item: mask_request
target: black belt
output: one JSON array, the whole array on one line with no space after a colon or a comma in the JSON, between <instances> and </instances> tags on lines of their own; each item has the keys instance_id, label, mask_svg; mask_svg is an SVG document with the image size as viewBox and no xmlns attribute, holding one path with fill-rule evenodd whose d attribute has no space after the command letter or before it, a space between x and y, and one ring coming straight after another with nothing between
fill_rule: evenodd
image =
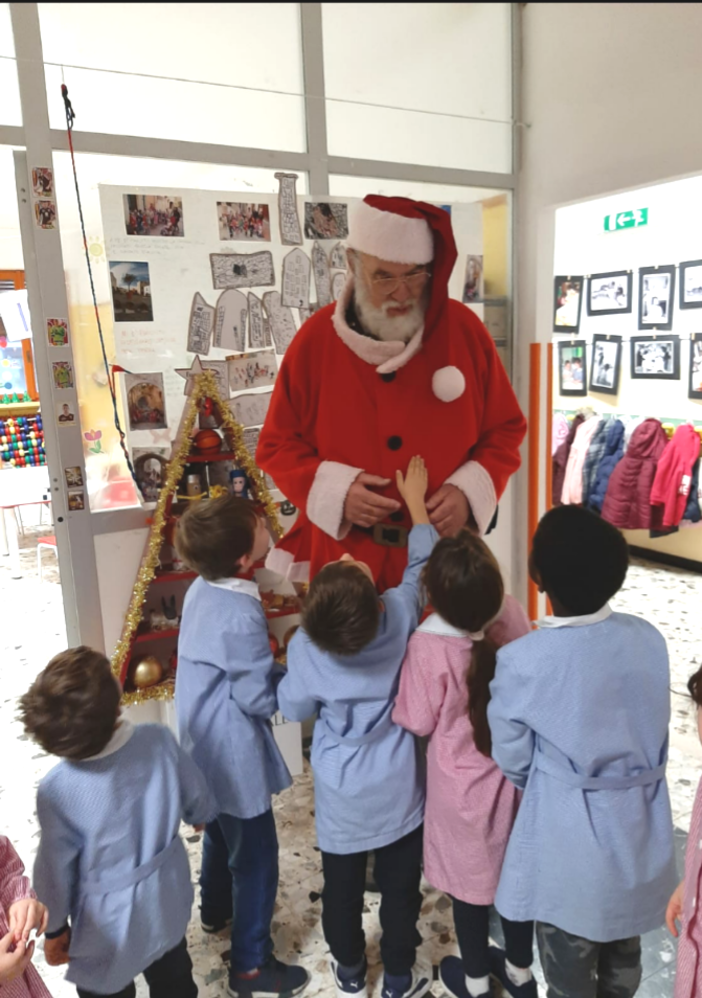
<instances>
[{"instance_id":1,"label":"black belt","mask_svg":"<svg viewBox=\"0 0 702 998\"><path fill-rule=\"evenodd\" d=\"M409 530L407 527L382 523L379 523L374 526L368 528L360 527L356 528L369 535L376 544L387 547L403 548L407 547L408 542Z\"/></svg>"}]
</instances>

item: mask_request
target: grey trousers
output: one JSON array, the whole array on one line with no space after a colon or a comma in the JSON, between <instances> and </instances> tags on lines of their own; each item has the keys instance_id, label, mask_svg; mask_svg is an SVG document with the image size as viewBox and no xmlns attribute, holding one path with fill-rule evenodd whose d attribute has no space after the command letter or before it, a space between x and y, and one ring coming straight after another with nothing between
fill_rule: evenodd
<instances>
[{"instance_id":1,"label":"grey trousers","mask_svg":"<svg viewBox=\"0 0 702 998\"><path fill-rule=\"evenodd\" d=\"M639 986L642 974L640 936L606 943L597 943L572 935L547 923L536 923L536 933L542 967L548 988L547 993L548 998L633 998Z\"/></svg>"}]
</instances>

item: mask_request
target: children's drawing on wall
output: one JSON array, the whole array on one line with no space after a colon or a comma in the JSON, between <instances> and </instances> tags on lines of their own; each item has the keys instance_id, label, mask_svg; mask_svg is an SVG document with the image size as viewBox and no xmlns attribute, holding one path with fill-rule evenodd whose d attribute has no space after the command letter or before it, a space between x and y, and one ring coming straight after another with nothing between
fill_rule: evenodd
<instances>
[{"instance_id":1,"label":"children's drawing on wall","mask_svg":"<svg viewBox=\"0 0 702 998\"><path fill-rule=\"evenodd\" d=\"M223 398L228 398L229 396L226 360L220 361L201 361L200 356L195 356L189 368L176 368L174 372L185 380L184 395L190 396L195 386L195 378L205 370L210 370L214 376L217 387Z\"/></svg>"},{"instance_id":2,"label":"children's drawing on wall","mask_svg":"<svg viewBox=\"0 0 702 998\"><path fill-rule=\"evenodd\" d=\"M189 352L204 355L209 354L210 344L214 323L215 307L209 305L199 293L194 294L189 321L187 348Z\"/></svg>"},{"instance_id":3,"label":"children's drawing on wall","mask_svg":"<svg viewBox=\"0 0 702 998\"><path fill-rule=\"evenodd\" d=\"M277 371L277 363L274 351L264 351L259 353L245 354L227 359L230 389L234 392L243 391L259 387L269 386L274 383Z\"/></svg>"},{"instance_id":4,"label":"children's drawing on wall","mask_svg":"<svg viewBox=\"0 0 702 998\"><path fill-rule=\"evenodd\" d=\"M279 183L278 202L280 237L283 245L302 245L303 240L297 208L296 184L297 174L276 173L275 177Z\"/></svg>"},{"instance_id":5,"label":"children's drawing on wall","mask_svg":"<svg viewBox=\"0 0 702 998\"><path fill-rule=\"evenodd\" d=\"M484 297L483 272L483 255L468 255L467 259L465 277L462 298L463 303L469 304L483 301Z\"/></svg>"},{"instance_id":6,"label":"children's drawing on wall","mask_svg":"<svg viewBox=\"0 0 702 998\"><path fill-rule=\"evenodd\" d=\"M262 426L265 420L272 396L272 392L257 392L240 395L230 400L228 404L236 420L244 427Z\"/></svg>"},{"instance_id":7,"label":"children's drawing on wall","mask_svg":"<svg viewBox=\"0 0 702 998\"><path fill-rule=\"evenodd\" d=\"M158 373L146 374L125 374L125 385L130 426L131 430L149 429L150 430L167 428L164 394L163 374Z\"/></svg>"},{"instance_id":8,"label":"children's drawing on wall","mask_svg":"<svg viewBox=\"0 0 702 998\"><path fill-rule=\"evenodd\" d=\"M184 224L182 199L176 196L148 194L124 194L123 204L126 233L131 236L184 237Z\"/></svg>"},{"instance_id":9,"label":"children's drawing on wall","mask_svg":"<svg viewBox=\"0 0 702 998\"><path fill-rule=\"evenodd\" d=\"M256 253L248 254L210 254L210 258L214 288L218 289L267 286L275 284L275 279L272 255L268 250Z\"/></svg>"},{"instance_id":10,"label":"children's drawing on wall","mask_svg":"<svg viewBox=\"0 0 702 998\"><path fill-rule=\"evenodd\" d=\"M311 264L308 256L301 248L295 248L286 255L283 261L282 292L282 304L289 307L304 308L309 307L309 299Z\"/></svg>"},{"instance_id":11,"label":"children's drawing on wall","mask_svg":"<svg viewBox=\"0 0 702 998\"><path fill-rule=\"evenodd\" d=\"M214 347L233 350L238 353L244 352L246 344L245 340L248 312L248 303L246 297L241 291L230 289L222 292L217 301L214 334Z\"/></svg>"},{"instance_id":12,"label":"children's drawing on wall","mask_svg":"<svg viewBox=\"0 0 702 998\"><path fill-rule=\"evenodd\" d=\"M305 203L305 221L304 226L305 238L312 240L344 239L348 237L348 208L347 204L319 202L321 203Z\"/></svg>"},{"instance_id":13,"label":"children's drawing on wall","mask_svg":"<svg viewBox=\"0 0 702 998\"><path fill-rule=\"evenodd\" d=\"M220 240L252 241L271 241L271 236L269 209L268 205L264 204L229 202L217 202L217 209L219 233Z\"/></svg>"},{"instance_id":14,"label":"children's drawing on wall","mask_svg":"<svg viewBox=\"0 0 702 998\"><path fill-rule=\"evenodd\" d=\"M314 273L317 302L320 308L331 303L332 299L331 279L327 255L317 242L315 242L312 251L312 268Z\"/></svg>"},{"instance_id":15,"label":"children's drawing on wall","mask_svg":"<svg viewBox=\"0 0 702 998\"><path fill-rule=\"evenodd\" d=\"M153 321L153 311L151 293L149 266L146 262L109 261L109 267L114 316L115 322L132 322Z\"/></svg>"},{"instance_id":16,"label":"children's drawing on wall","mask_svg":"<svg viewBox=\"0 0 702 998\"><path fill-rule=\"evenodd\" d=\"M291 309L282 304L279 292L273 291L263 294L263 304L269 319L271 331L275 347L276 353L283 355L297 332Z\"/></svg>"}]
</instances>

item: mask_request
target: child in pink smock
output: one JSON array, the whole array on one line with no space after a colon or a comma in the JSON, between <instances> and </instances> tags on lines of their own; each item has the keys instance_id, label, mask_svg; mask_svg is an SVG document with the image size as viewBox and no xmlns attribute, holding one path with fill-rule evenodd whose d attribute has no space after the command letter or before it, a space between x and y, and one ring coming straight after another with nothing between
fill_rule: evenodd
<instances>
[{"instance_id":1,"label":"child in pink smock","mask_svg":"<svg viewBox=\"0 0 702 998\"><path fill-rule=\"evenodd\" d=\"M39 936L44 930L48 919L48 912L45 906L37 901L28 879L24 875L24 866L9 840L0 834L0 988L3 998L52 998L31 962L35 945L34 941L29 942L29 936L32 930L36 930Z\"/></svg>"},{"instance_id":2,"label":"child in pink smock","mask_svg":"<svg viewBox=\"0 0 702 998\"><path fill-rule=\"evenodd\" d=\"M702 993L702 921L699 914L702 884L702 781L700 781L695 800L687 843L685 863L685 876L671 898L666 913L666 923L673 936L680 936L677 954L677 965L674 998L698 998ZM702 668L688 680L688 689L697 709L698 732L702 741ZM682 922L679 934L675 921Z\"/></svg>"},{"instance_id":3,"label":"child in pink smock","mask_svg":"<svg viewBox=\"0 0 702 998\"><path fill-rule=\"evenodd\" d=\"M530 969L533 957L533 923L502 920L507 952L489 946L489 918L505 853L521 795L492 761L487 711L490 681L494 678L497 648L530 632L529 622L523 609L511 596L505 596L499 566L484 542L466 529L456 537L443 539L436 545L423 574L430 603L435 610L410 639L392 720L419 736L429 736L426 804L424 830L424 873L427 881L453 898L455 927L462 959L447 956L439 967L443 985L454 998L490 996L490 974L515 998L536 998L537 990Z\"/></svg>"}]
</instances>

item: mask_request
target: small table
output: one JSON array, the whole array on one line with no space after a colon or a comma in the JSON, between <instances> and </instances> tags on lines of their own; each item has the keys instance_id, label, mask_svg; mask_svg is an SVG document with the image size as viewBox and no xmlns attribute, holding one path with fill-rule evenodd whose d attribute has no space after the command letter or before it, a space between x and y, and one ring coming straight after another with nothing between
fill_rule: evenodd
<instances>
[{"instance_id":1,"label":"small table","mask_svg":"<svg viewBox=\"0 0 702 998\"><path fill-rule=\"evenodd\" d=\"M48 469L44 466L8 470L0 472L0 554L10 558L11 576L15 580L22 577L19 546L19 535L16 511L18 507L33 505L51 505Z\"/></svg>"}]
</instances>

